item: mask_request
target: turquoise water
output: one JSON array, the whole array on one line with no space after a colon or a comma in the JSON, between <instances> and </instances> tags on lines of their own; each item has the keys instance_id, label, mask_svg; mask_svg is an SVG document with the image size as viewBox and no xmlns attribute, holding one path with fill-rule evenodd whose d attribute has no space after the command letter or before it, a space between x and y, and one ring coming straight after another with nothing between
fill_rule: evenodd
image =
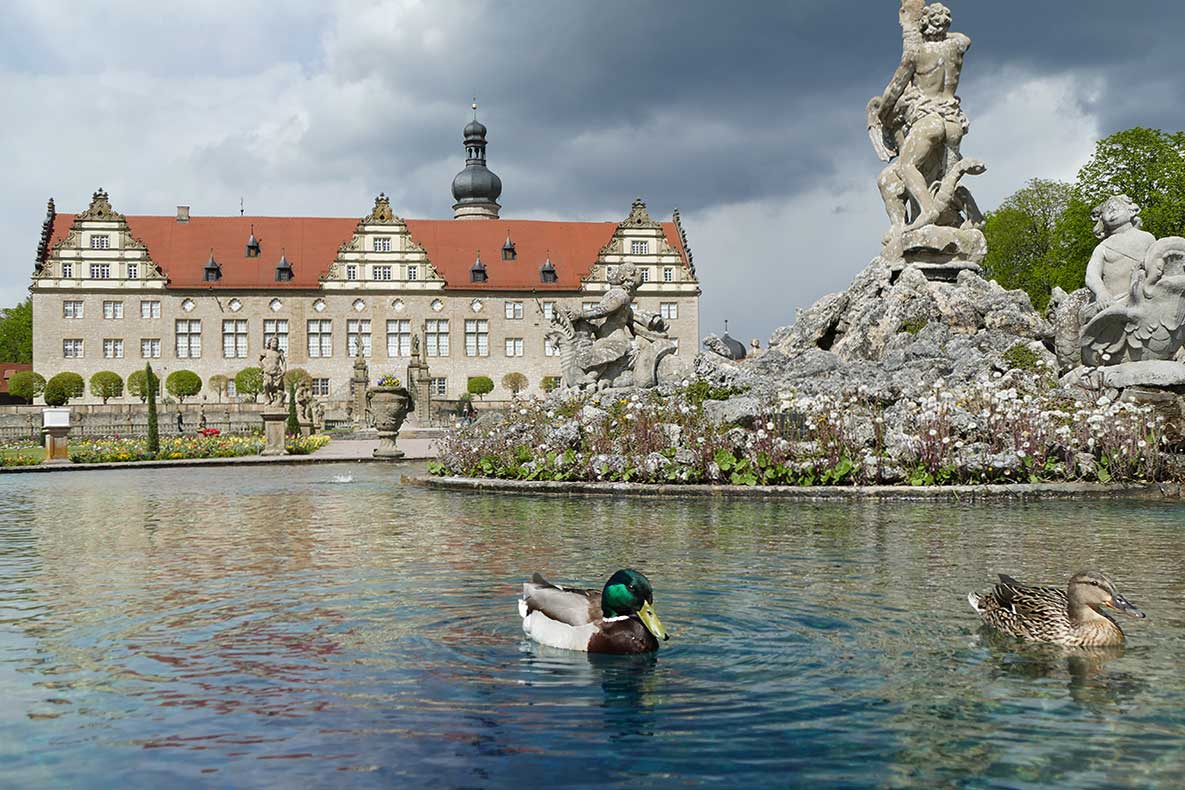
<instances>
[{"instance_id":1,"label":"turquoise water","mask_svg":"<svg viewBox=\"0 0 1185 790\"><path fill-rule=\"evenodd\" d=\"M498 787L516 785L610 787L764 786L1077 788L1178 786L1185 775L1185 506L1178 501L1016 504L794 503L557 499L442 493L400 487L395 467L355 465L272 469L205 469L0 476L0 766L3 786L183 787L220 786ZM987 587L996 572L1060 584L1074 569L1093 565L1105 569L1150 619L1123 622L1130 640L1121 655L1084 655L998 643L981 634L964 593ZM520 581L537 569L557 579L599 586L611 571L626 564L647 571L656 589L655 607L673 636L656 656L592 658L533 646L522 638L514 601Z\"/></svg>"}]
</instances>

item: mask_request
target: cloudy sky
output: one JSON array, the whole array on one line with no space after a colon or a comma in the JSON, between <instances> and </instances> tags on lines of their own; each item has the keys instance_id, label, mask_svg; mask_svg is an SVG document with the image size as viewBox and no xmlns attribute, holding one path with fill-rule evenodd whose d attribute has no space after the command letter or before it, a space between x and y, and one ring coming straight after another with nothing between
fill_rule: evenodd
<instances>
[{"instance_id":1,"label":"cloudy sky","mask_svg":"<svg viewBox=\"0 0 1185 790\"><path fill-rule=\"evenodd\" d=\"M727 317L735 336L764 338L825 292L841 289L877 252L886 223L873 181L880 167L863 129L866 100L882 91L901 54L895 0L594 0L370 0L296 3L210 0L181 4L4 0L0 8L0 90L6 110L0 141L5 187L0 193L0 306L24 297L47 197L63 211L82 211L96 187L106 187L117 210L133 214L166 214L185 203L197 214L236 214L242 197L248 214L361 216L384 190L404 217L451 217L450 179L464 165L460 136L474 93L490 131L490 166L503 178L503 217L620 221L639 195L658 219L681 209L704 289L701 332L718 331ZM949 0L957 29L973 37L960 93L973 125L963 153L987 161L990 171L973 182L980 203L990 209L1031 177L1072 179L1100 136L1136 125L1182 129L1185 6L1177 0Z\"/></svg>"}]
</instances>

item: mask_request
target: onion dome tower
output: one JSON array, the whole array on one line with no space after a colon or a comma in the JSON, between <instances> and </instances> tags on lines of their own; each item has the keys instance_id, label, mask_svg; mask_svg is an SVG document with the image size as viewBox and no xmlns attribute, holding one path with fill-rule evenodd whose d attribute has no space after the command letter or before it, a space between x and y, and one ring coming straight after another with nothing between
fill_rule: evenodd
<instances>
[{"instance_id":1,"label":"onion dome tower","mask_svg":"<svg viewBox=\"0 0 1185 790\"><path fill-rule=\"evenodd\" d=\"M454 207L454 219L498 219L500 207L497 201L501 194L502 186L500 178L486 167L486 127L477 120L477 101L472 104L474 119L464 127L464 143L466 151L466 167L453 179L452 192L455 202Z\"/></svg>"}]
</instances>

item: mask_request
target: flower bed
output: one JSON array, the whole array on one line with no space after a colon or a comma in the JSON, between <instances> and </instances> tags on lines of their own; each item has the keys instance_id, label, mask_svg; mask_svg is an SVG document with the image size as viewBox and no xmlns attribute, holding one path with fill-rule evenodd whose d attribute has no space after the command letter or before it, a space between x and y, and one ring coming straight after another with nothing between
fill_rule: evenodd
<instances>
[{"instance_id":1,"label":"flower bed","mask_svg":"<svg viewBox=\"0 0 1185 790\"><path fill-rule=\"evenodd\" d=\"M71 442L69 449L70 460L75 463L105 463L156 460L181 460L205 458L224 458L260 454L264 445L262 438L255 436L220 436L207 437L197 436L173 437L162 437L160 441L160 452L156 457L147 451L145 440L132 438L112 438Z\"/></svg>"},{"instance_id":2,"label":"flower bed","mask_svg":"<svg viewBox=\"0 0 1185 790\"><path fill-rule=\"evenodd\" d=\"M42 448L34 446L27 446L18 448L8 449L0 448L0 466L31 466L39 464L44 460L45 452Z\"/></svg>"},{"instance_id":3,"label":"flower bed","mask_svg":"<svg viewBox=\"0 0 1185 790\"><path fill-rule=\"evenodd\" d=\"M484 421L451 431L440 443L438 461L429 466L433 474L522 480L609 481L663 483L728 483L736 485L935 485L1077 481L1153 481L1173 477L1163 422L1146 407L1103 399L1088 403L1058 397L1046 378L1016 370L955 389L938 380L926 398L884 405L859 386L841 394L807 397L784 393L761 404L765 412L745 426L715 423L706 413L700 387L694 384L664 396L648 391L621 398L592 395L524 402L508 419Z\"/></svg>"},{"instance_id":4,"label":"flower bed","mask_svg":"<svg viewBox=\"0 0 1185 790\"><path fill-rule=\"evenodd\" d=\"M330 437L320 434L316 434L306 437L289 436L286 440L286 450L289 455L307 455L312 453L329 443Z\"/></svg>"}]
</instances>

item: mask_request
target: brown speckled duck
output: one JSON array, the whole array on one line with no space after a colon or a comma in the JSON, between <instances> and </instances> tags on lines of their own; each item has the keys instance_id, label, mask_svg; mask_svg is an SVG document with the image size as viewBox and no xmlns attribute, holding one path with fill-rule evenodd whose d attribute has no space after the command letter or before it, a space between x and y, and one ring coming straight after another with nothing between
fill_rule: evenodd
<instances>
[{"instance_id":1,"label":"brown speckled duck","mask_svg":"<svg viewBox=\"0 0 1185 790\"><path fill-rule=\"evenodd\" d=\"M1070 580L1066 591L1053 587L1026 586L1005 575L999 575L1000 581L991 591L982 594L968 593L968 600L985 624L1005 634L1028 641L1049 643L1073 647L1119 646L1125 639L1122 629L1102 608L1107 608L1134 618L1145 618L1144 614L1117 592L1114 583L1103 573L1089 570L1077 573Z\"/></svg>"}]
</instances>

